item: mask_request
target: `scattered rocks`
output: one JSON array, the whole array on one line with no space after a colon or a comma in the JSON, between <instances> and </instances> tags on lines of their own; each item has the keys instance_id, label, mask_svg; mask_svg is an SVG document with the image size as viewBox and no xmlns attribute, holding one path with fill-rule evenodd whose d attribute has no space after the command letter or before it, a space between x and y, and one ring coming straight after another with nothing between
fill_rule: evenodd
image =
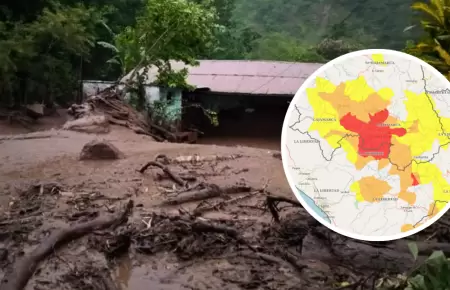
<instances>
[{"instance_id":1,"label":"scattered rocks","mask_svg":"<svg viewBox=\"0 0 450 290\"><path fill-rule=\"evenodd\" d=\"M282 159L281 154L281 152L276 152L272 154L272 157L278 159L282 160L280 159Z\"/></svg>"},{"instance_id":2,"label":"scattered rocks","mask_svg":"<svg viewBox=\"0 0 450 290\"><path fill-rule=\"evenodd\" d=\"M106 141L102 141L94 140L84 145L80 155L80 160L113 160L123 158L124 154L112 144Z\"/></svg>"}]
</instances>

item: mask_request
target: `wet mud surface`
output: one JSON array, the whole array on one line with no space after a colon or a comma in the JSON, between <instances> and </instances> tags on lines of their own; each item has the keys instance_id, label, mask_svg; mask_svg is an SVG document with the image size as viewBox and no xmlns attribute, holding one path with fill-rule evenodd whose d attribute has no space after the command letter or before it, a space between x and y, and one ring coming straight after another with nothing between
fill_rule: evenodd
<instances>
[{"instance_id":1,"label":"wet mud surface","mask_svg":"<svg viewBox=\"0 0 450 290\"><path fill-rule=\"evenodd\" d=\"M413 262L405 240L383 243L368 243L347 239L330 231L310 217L296 201L284 178L281 161L273 151L241 147L227 147L157 143L134 136L115 135L101 136L61 133L51 137L39 139L3 140L0 146L0 186L1 190L0 239L1 290L6 289L17 271L19 262L34 255L37 247L47 243L56 232L121 214L132 200L132 207L124 219L102 228L91 228L76 239L69 238L40 260L25 289L104 289L108 290L173 289L337 289L347 282L351 286L344 289L372 289L374 281L387 275L408 270ZM412 238L419 241L420 254L425 257L434 249L450 253L448 229L450 222L446 214L439 222ZM84 144L98 138L108 139L126 155L123 159L111 161L79 161L78 156ZM147 168L142 167L151 161Z\"/></svg>"}]
</instances>

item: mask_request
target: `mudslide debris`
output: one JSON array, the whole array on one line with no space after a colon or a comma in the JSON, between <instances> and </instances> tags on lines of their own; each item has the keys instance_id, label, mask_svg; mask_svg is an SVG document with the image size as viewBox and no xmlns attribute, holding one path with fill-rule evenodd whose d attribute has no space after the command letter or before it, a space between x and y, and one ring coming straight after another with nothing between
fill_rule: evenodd
<instances>
[{"instance_id":1,"label":"mudslide debris","mask_svg":"<svg viewBox=\"0 0 450 290\"><path fill-rule=\"evenodd\" d=\"M94 140L84 145L80 154L80 160L113 160L123 158L124 154L112 144L106 141L100 141Z\"/></svg>"}]
</instances>

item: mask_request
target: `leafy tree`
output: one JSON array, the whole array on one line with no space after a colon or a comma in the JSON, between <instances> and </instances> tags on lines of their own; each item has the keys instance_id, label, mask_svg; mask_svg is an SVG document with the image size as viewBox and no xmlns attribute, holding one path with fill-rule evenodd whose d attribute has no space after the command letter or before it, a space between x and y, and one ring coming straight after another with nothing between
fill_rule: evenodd
<instances>
[{"instance_id":1,"label":"leafy tree","mask_svg":"<svg viewBox=\"0 0 450 290\"><path fill-rule=\"evenodd\" d=\"M436 68L450 79L450 56L449 52L450 46L450 32L449 28L450 20L450 12L448 8L450 5L450 1L446 0L431 0L430 3L421 2L417 2L412 5L412 9L421 12L424 18L420 21L421 26L425 33L425 35L421 41L417 43L413 42L409 42L405 50L407 52L421 58Z\"/></svg>"},{"instance_id":2,"label":"leafy tree","mask_svg":"<svg viewBox=\"0 0 450 290\"><path fill-rule=\"evenodd\" d=\"M351 40L333 39L325 39L317 45L316 49L318 54L322 56L325 60L331 60L335 58L350 52L358 50L363 48L363 45L354 44Z\"/></svg>"},{"instance_id":3,"label":"leafy tree","mask_svg":"<svg viewBox=\"0 0 450 290\"><path fill-rule=\"evenodd\" d=\"M210 48L207 52L198 56L204 59L240 59L245 58L247 54L251 52L255 43L255 41L261 37L253 28L244 25L240 25L233 16L236 8L236 0L192 0L190 1L203 5L206 9L216 11L217 17L214 33L216 40L216 44Z\"/></svg>"},{"instance_id":4,"label":"leafy tree","mask_svg":"<svg viewBox=\"0 0 450 290\"><path fill-rule=\"evenodd\" d=\"M388 0L370 1L364 0L360 1L350 0L260 0L236 0L236 7L233 18L240 27L250 27L263 37L273 33L282 33L292 37L301 43L303 47L315 46L325 39L347 40L351 39L355 40L365 48L379 48L402 49L407 39L415 39L416 35L411 31L403 33L403 28L411 24L412 14L409 8L410 0Z\"/></svg>"},{"instance_id":5,"label":"leafy tree","mask_svg":"<svg viewBox=\"0 0 450 290\"><path fill-rule=\"evenodd\" d=\"M94 0L86 1L94 8L105 10L104 22L103 25L96 26L95 32L98 39L100 39L106 43L114 43L114 36L119 33L126 27L135 25L137 16L145 6L145 0L115 0L111 1L101 0ZM115 52L110 49L101 45L96 45L91 51L90 61L83 62L83 79L115 80L122 74L120 67L107 61L115 56ZM69 2L73 0L66 0Z\"/></svg>"},{"instance_id":6,"label":"leafy tree","mask_svg":"<svg viewBox=\"0 0 450 290\"><path fill-rule=\"evenodd\" d=\"M114 52L115 56L107 62L114 63L120 66L123 74L131 72L127 78L125 91L128 95L130 100L138 110L144 110L146 105L144 83L149 81L153 84L165 88L180 88L189 90L193 88L186 81L188 70L185 65L193 66L197 64L198 57L207 54L217 45L216 31L222 27L217 24L218 17L215 9L202 3L198 3L188 0L169 0L165 1L153 0L147 0L145 8L137 18L134 26L127 27L121 32L114 36L114 43L99 42L100 45ZM158 69L157 79L148 80L148 69ZM172 67L174 61L177 62L177 67Z\"/></svg>"},{"instance_id":7,"label":"leafy tree","mask_svg":"<svg viewBox=\"0 0 450 290\"><path fill-rule=\"evenodd\" d=\"M27 23L8 21L0 22L0 59L2 63L0 70L0 77L3 81L0 83L1 101L12 106L36 101L50 104L54 101L63 102L68 97L72 97L77 88L79 75L76 74L81 58L88 58L92 46L95 38L93 31L96 21L102 18L102 12L92 8L88 8L81 4L70 7L56 3L52 3L39 14L35 20Z\"/></svg>"},{"instance_id":8,"label":"leafy tree","mask_svg":"<svg viewBox=\"0 0 450 290\"><path fill-rule=\"evenodd\" d=\"M445 290L450 288L450 277L448 273L450 269L450 261L442 251L435 251L425 260L423 262L418 260L419 252L419 248L415 242L410 242L408 245L414 260L414 264L408 272L402 275L383 277L376 282L375 289L380 290Z\"/></svg>"},{"instance_id":9,"label":"leafy tree","mask_svg":"<svg viewBox=\"0 0 450 290\"><path fill-rule=\"evenodd\" d=\"M255 48L248 54L247 58L252 59L276 60L283 61L294 61L317 62L325 61L312 47L306 47L293 37L278 33L273 33L256 41Z\"/></svg>"},{"instance_id":10,"label":"leafy tree","mask_svg":"<svg viewBox=\"0 0 450 290\"><path fill-rule=\"evenodd\" d=\"M165 1L153 0L147 0L143 13L137 17L136 25L133 27L128 27L116 36L115 43L120 57L123 61L124 70L129 71L136 68L136 70L153 65L161 69L166 69L171 70L170 60L179 61L189 65L195 65L197 62L197 56L207 51L213 46L215 41L214 34L215 22L217 18L215 11L206 9L201 5L184 0L169 0ZM172 87L173 84L166 84Z\"/></svg>"}]
</instances>

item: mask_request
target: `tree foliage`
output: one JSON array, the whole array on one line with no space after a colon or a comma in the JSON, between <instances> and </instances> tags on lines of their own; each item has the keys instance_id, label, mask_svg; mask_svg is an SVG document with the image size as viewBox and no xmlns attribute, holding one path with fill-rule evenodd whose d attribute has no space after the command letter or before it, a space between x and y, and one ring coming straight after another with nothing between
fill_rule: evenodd
<instances>
[{"instance_id":1,"label":"tree foliage","mask_svg":"<svg viewBox=\"0 0 450 290\"><path fill-rule=\"evenodd\" d=\"M122 60L126 72L136 68L147 67L151 65L158 67L160 71L172 71L171 61L178 61L190 65L195 65L197 62L197 56L203 53L209 49L214 45L214 29L217 26L216 21L217 18L215 10L205 8L204 6L185 0L168 0L164 1L156 0L147 0L144 10L137 18L136 25L132 27L128 27L116 36L116 46Z\"/></svg>"},{"instance_id":2,"label":"tree foliage","mask_svg":"<svg viewBox=\"0 0 450 290\"><path fill-rule=\"evenodd\" d=\"M409 0L358 1L354 0L175 0L38 0L27 2L23 0L6 0L0 6L0 102L12 105L33 102L69 102L74 100L74 94L79 91L79 79L115 80L137 67L157 66L161 72L155 83L168 87L181 86L190 89L185 81L187 71L172 66L171 59L194 66L197 59L252 59L309 62L322 62L354 50L366 48L384 48L403 49L407 40L412 40L406 50L423 58L447 75L450 66L448 22L448 0L435 0L415 3L411 11ZM420 24L423 31L412 25L415 11L422 13L424 18Z\"/></svg>"},{"instance_id":3,"label":"tree foliage","mask_svg":"<svg viewBox=\"0 0 450 290\"><path fill-rule=\"evenodd\" d=\"M51 5L43 9L36 19L27 23L7 20L0 22L0 77L2 81L0 84L1 102L13 106L18 104L37 101L44 102L62 101L69 95L73 95L79 78L76 73L80 68L79 64L83 58L88 59L91 48L94 43L95 35L93 28L97 20L102 19L103 12L92 8L88 8L81 4L70 7L53 2Z\"/></svg>"},{"instance_id":4,"label":"tree foliage","mask_svg":"<svg viewBox=\"0 0 450 290\"><path fill-rule=\"evenodd\" d=\"M421 27L425 33L421 40L422 41L409 43L405 51L421 58L436 68L448 78L450 78L450 56L449 52L450 48L450 32L449 28L450 22L450 1L446 0L431 0L430 3L421 2L417 2L412 5L412 9L421 12L423 18L420 22Z\"/></svg>"},{"instance_id":5,"label":"tree foliage","mask_svg":"<svg viewBox=\"0 0 450 290\"><path fill-rule=\"evenodd\" d=\"M417 244L411 241L408 245L413 257L414 263L410 270L406 273L393 276L389 276L378 279L375 289L380 290L445 290L450 288L450 277L448 273L450 269L450 259L441 251L434 251L426 260L419 262L418 258L419 254L419 250Z\"/></svg>"}]
</instances>

